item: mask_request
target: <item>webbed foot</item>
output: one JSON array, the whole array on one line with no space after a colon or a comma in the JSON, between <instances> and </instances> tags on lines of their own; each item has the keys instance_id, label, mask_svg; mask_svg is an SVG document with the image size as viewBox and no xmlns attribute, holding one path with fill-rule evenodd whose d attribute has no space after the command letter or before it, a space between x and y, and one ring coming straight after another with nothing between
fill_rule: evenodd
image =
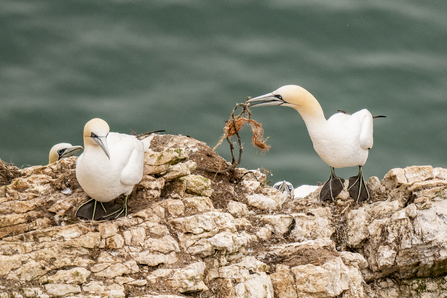
<instances>
[{"instance_id":1,"label":"webbed foot","mask_svg":"<svg viewBox=\"0 0 447 298\"><path fill-rule=\"evenodd\" d=\"M344 179L335 175L335 171L333 167L331 167L331 173L330 177L325 183L322 188L320 192L320 201L334 201L338 194L343 190L344 186Z\"/></svg>"},{"instance_id":2,"label":"webbed foot","mask_svg":"<svg viewBox=\"0 0 447 298\"><path fill-rule=\"evenodd\" d=\"M105 215L107 214L107 211L102 202L99 202L102 208L97 208L97 205L98 201L91 199L83 204L76 210L75 215L80 218L83 218L91 220L96 220L100 219Z\"/></svg>"},{"instance_id":3,"label":"webbed foot","mask_svg":"<svg viewBox=\"0 0 447 298\"><path fill-rule=\"evenodd\" d=\"M104 219L109 219L113 217L115 219L117 219L121 217L127 217L128 213L128 208L127 204L128 196L126 196L124 200L124 204L119 208L116 210L110 210L110 212L106 215L103 216Z\"/></svg>"},{"instance_id":4,"label":"webbed foot","mask_svg":"<svg viewBox=\"0 0 447 298\"><path fill-rule=\"evenodd\" d=\"M362 170L362 166L359 166L359 172L357 176L350 177L349 179L349 183L348 190L351 197L355 200L356 204L357 204L366 200L369 200L370 196L369 191L365 183L363 176Z\"/></svg>"}]
</instances>

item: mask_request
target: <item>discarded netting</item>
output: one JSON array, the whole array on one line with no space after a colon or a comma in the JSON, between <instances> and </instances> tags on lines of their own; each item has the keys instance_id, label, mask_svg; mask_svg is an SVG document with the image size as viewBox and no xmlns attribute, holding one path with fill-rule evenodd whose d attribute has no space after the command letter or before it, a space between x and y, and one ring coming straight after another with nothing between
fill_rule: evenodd
<instances>
[{"instance_id":1,"label":"discarded netting","mask_svg":"<svg viewBox=\"0 0 447 298\"><path fill-rule=\"evenodd\" d=\"M222 144L223 140L226 139L229 144L232 158L231 166L225 169L218 172L221 173L228 171L235 168L240 163L243 150L241 139L239 132L243 127L244 123L250 125L251 131L253 135L252 138L252 145L260 149L265 152L269 150L270 146L265 143L266 139L264 139L263 134L264 132L261 124L251 118L251 113L248 107L250 106L246 103L237 103L231 114L230 119L226 123L224 129L224 133L221 138L217 144L213 149L213 151ZM230 139L230 138L236 135L238 141L239 149L239 155L237 161L234 155L234 146ZM239 115L235 116L235 113L238 107L242 107L242 111Z\"/></svg>"}]
</instances>

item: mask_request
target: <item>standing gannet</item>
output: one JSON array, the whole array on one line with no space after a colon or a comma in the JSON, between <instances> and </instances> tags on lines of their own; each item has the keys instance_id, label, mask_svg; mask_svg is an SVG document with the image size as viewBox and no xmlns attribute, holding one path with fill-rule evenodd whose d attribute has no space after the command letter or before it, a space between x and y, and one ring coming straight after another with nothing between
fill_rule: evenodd
<instances>
[{"instance_id":1,"label":"standing gannet","mask_svg":"<svg viewBox=\"0 0 447 298\"><path fill-rule=\"evenodd\" d=\"M125 197L122 208L105 216L106 217L116 214L116 218L122 215L127 216L127 201L128 195L132 192L134 185L140 182L143 175L144 153L148 148L150 144L151 138L139 140L136 136L112 132L110 132L109 126L106 121L96 118L86 123L84 130L84 152L78 157L76 168L76 176L83 190L93 199L80 206L76 212L76 216L95 219L97 200L101 203L102 209L107 213L102 203L112 201L123 193ZM93 212L89 203L93 201Z\"/></svg>"},{"instance_id":2,"label":"standing gannet","mask_svg":"<svg viewBox=\"0 0 447 298\"><path fill-rule=\"evenodd\" d=\"M82 150L84 148L81 146L72 146L71 144L67 143L61 143L54 145L51 149L49 153L49 164L50 164L57 161L58 160L75 155L78 151Z\"/></svg>"},{"instance_id":3,"label":"standing gannet","mask_svg":"<svg viewBox=\"0 0 447 298\"><path fill-rule=\"evenodd\" d=\"M348 190L351 196L357 203L369 198L369 193L364 180L362 170L363 166L366 162L369 150L373 145L373 117L369 111L365 109L359 111L351 115L344 112L337 113L326 120L322 109L320 105L313 95L303 88L295 85L286 85L270 93L248 100L249 106L262 106L277 105L295 108L302 117L306 125L315 150L318 154L330 167L330 177L323 187L320 193L320 200L324 201L328 200L332 200L342 191L344 184L344 179L336 176L334 168L341 168L346 167L359 166L359 170L358 175L350 178Z\"/></svg>"}]
</instances>

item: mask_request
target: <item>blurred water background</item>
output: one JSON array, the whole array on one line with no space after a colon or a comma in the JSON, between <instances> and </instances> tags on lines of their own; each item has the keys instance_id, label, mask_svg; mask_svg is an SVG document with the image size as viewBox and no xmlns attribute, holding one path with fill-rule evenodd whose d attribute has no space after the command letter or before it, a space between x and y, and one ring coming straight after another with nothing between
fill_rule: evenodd
<instances>
[{"instance_id":1,"label":"blurred water background","mask_svg":"<svg viewBox=\"0 0 447 298\"><path fill-rule=\"evenodd\" d=\"M188 135L205 142L212 147L219 141L224 124L236 103L245 101L246 97L264 94L286 84L298 84L309 90L319 101L328 117L340 109L351 112L367 107L374 115L387 115L387 119L375 120L375 143L365 167L365 175L382 177L390 168L417 165L447 166L447 0L381 0L369 1L347 0L280 0L246 1L167 0L103 1L5 0L0 2L0 158L21 167L47 163L48 151L55 143L64 142L81 145L83 125L93 117L101 117L109 123L112 131L128 133L164 129L166 133ZM282 107L252 108L252 117L263 125L271 150L266 155L252 147L249 128L243 128L244 151L241 166L248 168L265 168L273 174L269 179L275 181L286 179L296 185L323 182L329 177L329 168L314 151L303 120L295 110ZM336 171L346 178L357 173L357 167ZM226 158L230 158L228 144L223 143L217 151Z\"/></svg>"}]
</instances>

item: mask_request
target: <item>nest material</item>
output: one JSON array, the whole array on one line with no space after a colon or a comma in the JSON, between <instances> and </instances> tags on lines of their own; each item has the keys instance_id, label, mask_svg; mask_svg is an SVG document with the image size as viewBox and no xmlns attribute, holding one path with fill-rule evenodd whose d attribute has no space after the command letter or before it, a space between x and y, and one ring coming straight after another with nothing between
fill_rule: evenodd
<instances>
[{"instance_id":1,"label":"nest material","mask_svg":"<svg viewBox=\"0 0 447 298\"><path fill-rule=\"evenodd\" d=\"M13 165L3 162L0 158L0 186L7 185L9 185L13 179L14 179L21 176L21 174L20 169Z\"/></svg>"},{"instance_id":2,"label":"nest material","mask_svg":"<svg viewBox=\"0 0 447 298\"><path fill-rule=\"evenodd\" d=\"M260 149L264 152L269 151L270 146L265 143L266 139L263 135L264 132L261 124L254 120L250 119L251 113L248 108L250 104L244 103L238 103L233 110L229 121L226 121L226 124L224 128L224 133L221 138L217 144L213 149L213 151L222 144L223 140L226 139L229 144L232 158L231 166L223 170L216 171L219 173L223 173L235 168L241 161L241 157L243 150L241 138L238 132L243 128L244 124L250 125L252 134L252 145ZM234 150L234 145L229 139L236 134L237 138L239 147L239 155L237 159L235 158L233 150ZM238 107L242 107L242 111L239 115L235 116L235 112Z\"/></svg>"},{"instance_id":3,"label":"nest material","mask_svg":"<svg viewBox=\"0 0 447 298\"><path fill-rule=\"evenodd\" d=\"M263 135L264 132L260 123L252 119L243 118L239 118L233 122L229 120L224 128L224 134L220 142L221 143L224 138L233 136L242 129L244 124L249 124L253 135L252 138L252 145L264 151L269 151L270 146L265 143L268 138L264 139ZM235 131L234 124L236 122L236 129Z\"/></svg>"}]
</instances>

